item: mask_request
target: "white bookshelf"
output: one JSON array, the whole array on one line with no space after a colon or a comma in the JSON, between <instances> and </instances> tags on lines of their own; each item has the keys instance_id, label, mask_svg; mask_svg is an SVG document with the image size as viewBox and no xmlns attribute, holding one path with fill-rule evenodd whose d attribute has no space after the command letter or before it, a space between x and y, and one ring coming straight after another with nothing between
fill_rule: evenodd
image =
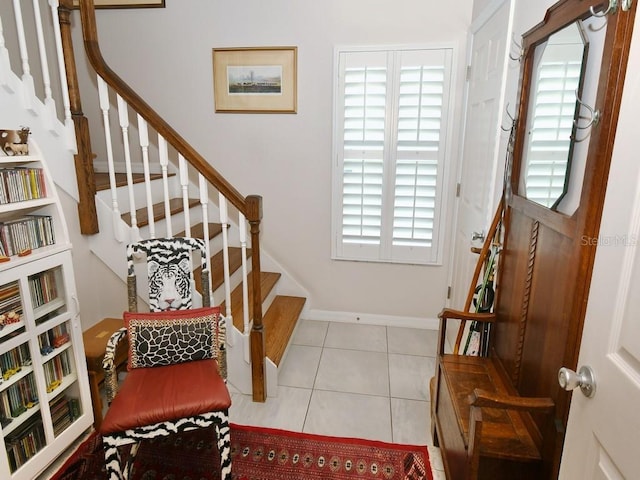
<instances>
[{"instance_id":1,"label":"white bookshelf","mask_svg":"<svg viewBox=\"0 0 640 480\"><path fill-rule=\"evenodd\" d=\"M28 156L5 156L0 151L0 178L5 180L0 193L0 252L10 258L0 263L0 321L8 322L0 330L0 478L8 480L32 480L48 466L92 425L93 417L84 351L69 237L62 209L43 154L34 141L30 139ZM6 179L16 172L22 176L25 196L38 190L37 198L6 202L7 188L19 188L20 181L7 185ZM41 172L44 187L25 184L26 180ZM22 220L27 226L8 234L7 224ZM23 248L25 238L26 234L35 248ZM8 255L8 242L12 242L14 254ZM42 216L45 227L34 226ZM24 175L28 168L32 176ZM10 235L19 237L7 240Z\"/></svg>"}]
</instances>

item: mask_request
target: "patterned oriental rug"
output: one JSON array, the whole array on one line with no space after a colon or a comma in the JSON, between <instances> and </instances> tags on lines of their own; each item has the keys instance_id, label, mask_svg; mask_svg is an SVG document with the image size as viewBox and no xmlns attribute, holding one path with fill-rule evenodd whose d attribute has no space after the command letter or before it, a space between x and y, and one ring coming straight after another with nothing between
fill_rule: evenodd
<instances>
[{"instance_id":1,"label":"patterned oriental rug","mask_svg":"<svg viewBox=\"0 0 640 480\"><path fill-rule=\"evenodd\" d=\"M426 446L411 446L357 439L314 435L257 427L241 426L233 423L231 433L232 442L233 480L296 480L311 479L334 480L433 480ZM211 480L219 478L217 453L212 429L205 429L179 434L142 443L135 461L132 480ZM92 433L49 480L107 480L105 471L101 437L96 433Z\"/></svg>"}]
</instances>

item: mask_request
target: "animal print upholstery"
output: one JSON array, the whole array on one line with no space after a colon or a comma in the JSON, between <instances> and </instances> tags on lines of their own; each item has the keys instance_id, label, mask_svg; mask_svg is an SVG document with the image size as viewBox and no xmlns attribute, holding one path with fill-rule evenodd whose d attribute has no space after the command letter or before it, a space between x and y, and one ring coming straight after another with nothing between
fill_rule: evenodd
<instances>
[{"instance_id":1,"label":"animal print upholstery","mask_svg":"<svg viewBox=\"0 0 640 480\"><path fill-rule=\"evenodd\" d=\"M130 278L135 278L134 257L140 254L146 254L148 270L149 298L149 307L151 311L183 310L192 308L191 267L190 255L192 251L200 251L204 268L206 268L206 251L203 239L187 238L172 238L170 239L150 239L129 245L127 249L128 265L128 274Z\"/></svg>"},{"instance_id":2,"label":"animal print upholstery","mask_svg":"<svg viewBox=\"0 0 640 480\"><path fill-rule=\"evenodd\" d=\"M151 367L214 358L216 353L214 334L217 330L216 325L220 312L219 306L172 312L152 312L146 313L124 312L125 325L128 331L129 349L128 369Z\"/></svg>"}]
</instances>

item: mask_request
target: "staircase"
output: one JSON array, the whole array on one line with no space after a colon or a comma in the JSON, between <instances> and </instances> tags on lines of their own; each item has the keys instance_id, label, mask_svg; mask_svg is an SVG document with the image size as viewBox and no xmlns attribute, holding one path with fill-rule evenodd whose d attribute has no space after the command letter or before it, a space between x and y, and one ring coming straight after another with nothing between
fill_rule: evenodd
<instances>
[{"instance_id":1,"label":"staircase","mask_svg":"<svg viewBox=\"0 0 640 480\"><path fill-rule=\"evenodd\" d=\"M253 395L255 402L277 394L278 370L285 360L288 344L305 304L306 290L260 246L261 197L241 195L211 166L216 160L205 160L134 92L105 65L99 53L94 11L90 0L81 0L81 14L86 53L98 74L98 89L82 95L99 95L105 143L93 146L81 104L75 65L68 64L74 57L64 54L72 50L70 27L71 0L37 0L31 12L22 2L14 2L12 11L7 2L0 6L0 88L3 110L0 121L32 126L32 131L47 132L46 139L37 139L48 151L58 149L59 164L53 167L56 184L78 201L81 229L93 253L123 280L123 295L126 296L126 263L124 244L141 239L168 236L191 236L208 239L211 274L210 294L214 304L218 304L229 321L227 326L229 382L240 392ZM3 25L24 24L23 16L30 22L42 22L37 6L50 9L53 25L45 25L42 31L54 34L58 55L57 63L48 63L45 55L39 57L46 98L41 99L33 86L28 51L45 51L40 31L35 39L17 27L17 39L5 38ZM63 114L57 114L54 97L49 85L50 70L60 77L61 88L59 93ZM10 60L11 55L21 59L22 72L14 73ZM26 48L30 41L39 46ZM130 122L131 113L138 121Z\"/></svg>"},{"instance_id":2,"label":"staircase","mask_svg":"<svg viewBox=\"0 0 640 480\"><path fill-rule=\"evenodd\" d=\"M282 277L282 273L261 270L260 275L261 304L264 312L263 322L265 333L265 350L267 361L267 396L277 396L277 373L285 358L288 345L306 301L304 296L278 294L278 284ZM243 338L244 324L243 282L239 279L230 295L230 316L233 320L233 330L227 333L230 337L228 356L229 360L229 382L243 393L251 393L250 384L246 375L237 375L238 352L245 356L236 343L247 344L247 339ZM211 271L211 288L215 305L219 304L223 312L227 311L227 300L217 300L223 296L224 273L224 252L220 238L223 232L223 224L209 222L208 227L209 244L214 246L210 259ZM108 198L110 187L109 172L94 172L97 200ZM242 268L242 253L240 248L233 247L229 249L229 268L231 277ZM165 222L165 212L164 203L160 202L152 205L154 223L161 225ZM149 226L148 208L140 208L136 210L137 227L143 230ZM169 199L171 214L177 216L183 213L183 199L176 197ZM191 225L190 236L205 239L204 224L198 220ZM116 188L123 189L128 187L127 173L115 173ZM161 190L162 174L149 174L153 190ZM131 175L134 184L143 184L145 180L144 174L137 173ZM123 212L120 218L131 228L132 212ZM247 274L248 296L252 298L252 272ZM201 293L200 276L197 270L194 275L197 290ZM199 199L190 199L188 203L193 208L199 205ZM253 319L252 303L248 303L248 318ZM187 235L186 229L173 235L178 237ZM93 248L94 252L100 252L101 248ZM251 250L247 249L247 256L251 257ZM177 175L169 175L175 179Z\"/></svg>"}]
</instances>

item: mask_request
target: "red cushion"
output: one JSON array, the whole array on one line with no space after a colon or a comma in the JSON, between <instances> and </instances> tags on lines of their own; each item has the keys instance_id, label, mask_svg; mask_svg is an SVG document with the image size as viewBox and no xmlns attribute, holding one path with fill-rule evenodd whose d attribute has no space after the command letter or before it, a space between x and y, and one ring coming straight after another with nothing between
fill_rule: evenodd
<instances>
[{"instance_id":1,"label":"red cushion","mask_svg":"<svg viewBox=\"0 0 640 480\"><path fill-rule=\"evenodd\" d=\"M159 367L136 369L128 372L101 425L100 431L104 434L123 431L131 428L169 421L208 412L228 409L231 404L231 399L225 383L219 375L216 360L208 359Z\"/></svg>"}]
</instances>

